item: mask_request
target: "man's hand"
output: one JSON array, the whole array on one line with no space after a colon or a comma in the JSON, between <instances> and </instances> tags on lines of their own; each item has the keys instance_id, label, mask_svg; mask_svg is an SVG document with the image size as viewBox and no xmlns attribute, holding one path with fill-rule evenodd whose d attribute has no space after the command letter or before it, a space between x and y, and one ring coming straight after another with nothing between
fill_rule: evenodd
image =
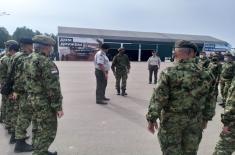
<instances>
[{"instance_id":1,"label":"man's hand","mask_svg":"<svg viewBox=\"0 0 235 155\"><path fill-rule=\"evenodd\" d=\"M203 129L206 129L207 128L207 124L208 122L207 121L203 121L202 126Z\"/></svg>"},{"instance_id":2,"label":"man's hand","mask_svg":"<svg viewBox=\"0 0 235 155\"><path fill-rule=\"evenodd\" d=\"M149 133L150 131L153 135L155 133L155 129L158 129L158 125L156 121L155 123L148 122L148 127Z\"/></svg>"},{"instance_id":3,"label":"man's hand","mask_svg":"<svg viewBox=\"0 0 235 155\"><path fill-rule=\"evenodd\" d=\"M222 131L224 134L228 134L232 132L230 131L228 126L224 126Z\"/></svg>"},{"instance_id":4,"label":"man's hand","mask_svg":"<svg viewBox=\"0 0 235 155\"><path fill-rule=\"evenodd\" d=\"M64 115L64 112L62 111L58 111L57 113L57 117L60 118Z\"/></svg>"}]
</instances>

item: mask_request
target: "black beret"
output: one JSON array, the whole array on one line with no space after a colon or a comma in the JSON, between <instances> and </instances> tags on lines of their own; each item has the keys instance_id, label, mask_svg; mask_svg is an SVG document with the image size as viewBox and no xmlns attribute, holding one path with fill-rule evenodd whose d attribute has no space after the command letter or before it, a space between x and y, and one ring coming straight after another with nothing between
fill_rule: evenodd
<instances>
[{"instance_id":1,"label":"black beret","mask_svg":"<svg viewBox=\"0 0 235 155\"><path fill-rule=\"evenodd\" d=\"M34 43L32 39L33 38L21 38L20 41L20 43L25 44L33 44Z\"/></svg>"},{"instance_id":2,"label":"black beret","mask_svg":"<svg viewBox=\"0 0 235 155\"><path fill-rule=\"evenodd\" d=\"M197 52L198 49L196 44L193 43L189 41L185 40L180 40L175 43L175 48L190 48L194 50L194 52Z\"/></svg>"}]
</instances>

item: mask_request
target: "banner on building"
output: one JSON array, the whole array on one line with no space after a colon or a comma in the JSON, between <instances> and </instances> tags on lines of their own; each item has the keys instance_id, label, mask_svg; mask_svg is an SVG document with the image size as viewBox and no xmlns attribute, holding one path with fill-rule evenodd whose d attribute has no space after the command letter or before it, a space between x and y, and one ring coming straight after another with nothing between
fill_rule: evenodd
<instances>
[{"instance_id":1,"label":"banner on building","mask_svg":"<svg viewBox=\"0 0 235 155\"><path fill-rule=\"evenodd\" d=\"M99 38L92 38L78 37L74 37L58 36L58 49L60 56L60 60L74 60L72 61L81 60L93 60L94 55L98 48L99 44L97 41L97 39L103 42L103 39Z\"/></svg>"},{"instance_id":2,"label":"banner on building","mask_svg":"<svg viewBox=\"0 0 235 155\"><path fill-rule=\"evenodd\" d=\"M221 44L211 43L205 42L203 47L203 51L208 52L218 52L216 51L221 52L225 52L230 50L232 48L230 46L226 44L223 44L219 43Z\"/></svg>"}]
</instances>

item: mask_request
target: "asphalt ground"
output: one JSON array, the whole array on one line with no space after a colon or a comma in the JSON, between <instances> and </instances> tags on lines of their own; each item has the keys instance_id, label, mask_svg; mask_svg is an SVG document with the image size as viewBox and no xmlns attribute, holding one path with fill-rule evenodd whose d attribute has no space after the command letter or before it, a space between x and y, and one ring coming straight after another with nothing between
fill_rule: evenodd
<instances>
[{"instance_id":1,"label":"asphalt ground","mask_svg":"<svg viewBox=\"0 0 235 155\"><path fill-rule=\"evenodd\" d=\"M128 78L127 89L128 96L124 97L116 95L114 75L110 72L109 75L108 84L106 92L106 96L111 99L107 105L97 105L95 102L95 92L96 84L94 72L94 66L92 62L56 62L60 71L60 78L63 96L64 96L63 105L65 116L59 120L58 132L56 139L49 149L52 151L57 150L59 155L162 155L156 133L154 136L147 131L145 116L149 102L154 86L154 84L148 84L148 72L146 62L131 62L131 70ZM206 130L204 130L203 137L198 153L198 155L212 155L215 145L218 140L222 125L220 121L221 108L217 105L216 115L211 122L209 122ZM0 125L0 155L16 155L13 153L14 145L9 145L9 139L10 137L4 129L4 125ZM171 65L171 63L162 63L161 68L159 72L167 66ZM32 153L20 153L23 155L29 155ZM29 128L28 132L31 136L31 128Z\"/></svg>"}]
</instances>

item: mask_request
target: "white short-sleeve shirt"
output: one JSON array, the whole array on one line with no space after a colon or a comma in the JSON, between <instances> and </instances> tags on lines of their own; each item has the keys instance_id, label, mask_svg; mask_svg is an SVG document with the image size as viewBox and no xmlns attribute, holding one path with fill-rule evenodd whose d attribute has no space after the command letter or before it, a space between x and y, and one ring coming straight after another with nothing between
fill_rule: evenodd
<instances>
[{"instance_id":1,"label":"white short-sleeve shirt","mask_svg":"<svg viewBox=\"0 0 235 155\"><path fill-rule=\"evenodd\" d=\"M108 57L107 58L106 53L101 50L99 51L95 54L94 62L96 70L97 69L101 70L98 64L102 64L104 67L105 71L109 71L110 69L110 63Z\"/></svg>"}]
</instances>

